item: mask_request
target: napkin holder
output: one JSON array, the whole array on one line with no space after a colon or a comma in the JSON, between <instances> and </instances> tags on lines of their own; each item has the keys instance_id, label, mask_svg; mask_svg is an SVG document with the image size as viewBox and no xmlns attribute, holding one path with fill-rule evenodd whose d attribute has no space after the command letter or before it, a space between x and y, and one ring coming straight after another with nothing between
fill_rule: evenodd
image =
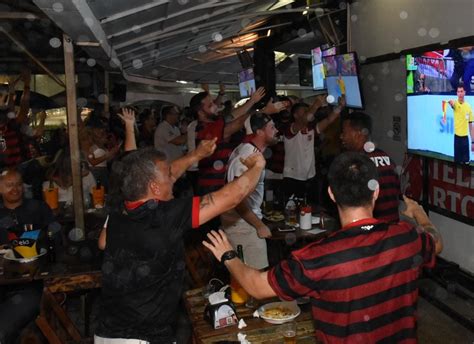
<instances>
[{"instance_id":1,"label":"napkin holder","mask_svg":"<svg viewBox=\"0 0 474 344\"><path fill-rule=\"evenodd\" d=\"M209 296L209 303L205 309L205 319L210 322L211 326L215 329L217 329L229 326L236 325L238 322L236 311L232 303L224 296L224 292L216 292Z\"/></svg>"}]
</instances>

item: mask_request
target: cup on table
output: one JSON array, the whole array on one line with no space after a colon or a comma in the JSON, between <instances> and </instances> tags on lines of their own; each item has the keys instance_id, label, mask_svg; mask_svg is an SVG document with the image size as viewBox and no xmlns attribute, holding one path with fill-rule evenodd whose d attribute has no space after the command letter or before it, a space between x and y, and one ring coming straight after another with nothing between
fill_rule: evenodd
<instances>
[{"instance_id":1,"label":"cup on table","mask_svg":"<svg viewBox=\"0 0 474 344\"><path fill-rule=\"evenodd\" d=\"M293 321L282 324L280 328L280 332L282 335L284 339L284 343L287 344L296 344L297 327L295 321Z\"/></svg>"},{"instance_id":2,"label":"cup on table","mask_svg":"<svg viewBox=\"0 0 474 344\"><path fill-rule=\"evenodd\" d=\"M51 209L58 209L59 205L58 198L58 188L54 187L55 188L48 188L43 190L43 194L45 202L46 202Z\"/></svg>"},{"instance_id":3,"label":"cup on table","mask_svg":"<svg viewBox=\"0 0 474 344\"><path fill-rule=\"evenodd\" d=\"M104 186L100 186L100 188L98 188L94 186L91 191L92 197L92 204L94 208L103 208L105 203L105 190Z\"/></svg>"}]
</instances>

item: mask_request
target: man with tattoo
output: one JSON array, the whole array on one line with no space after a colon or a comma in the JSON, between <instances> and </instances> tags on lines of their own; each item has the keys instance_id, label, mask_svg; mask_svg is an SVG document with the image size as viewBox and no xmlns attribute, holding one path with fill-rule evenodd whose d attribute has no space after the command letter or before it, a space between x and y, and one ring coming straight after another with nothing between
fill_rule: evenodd
<instances>
[{"instance_id":1,"label":"man with tattoo","mask_svg":"<svg viewBox=\"0 0 474 344\"><path fill-rule=\"evenodd\" d=\"M324 343L385 343L416 342L416 304L418 296L418 278L423 267L432 268L435 264L435 256L443 250L441 237L422 208L416 202L405 197L406 209L404 214L416 220L418 227L403 222L393 223L373 218L373 209L380 190L377 185L377 168L364 153L347 152L338 156L330 166L328 195L337 205L342 228L331 233L327 238L314 242L299 250L292 252L290 256L266 272L256 270L244 264L232 254L233 248L223 231L208 233L209 242L203 243L227 268L248 293L255 298L278 297L285 300L292 300L302 297L310 297L317 339Z\"/></svg>"},{"instance_id":2,"label":"man with tattoo","mask_svg":"<svg viewBox=\"0 0 474 344\"><path fill-rule=\"evenodd\" d=\"M202 141L193 152L170 163L166 159L164 154L152 148L147 148L131 152L113 165L113 175L111 186L117 188L115 196L118 206L113 208L109 217L107 233L102 232L100 245L105 248L102 272L101 314L95 337L95 343L128 343L127 339L134 339L134 342L167 344L175 341L172 326L176 319L178 306L181 297L185 270L183 236L185 232L202 224L239 204L246 196L254 190L265 165L265 161L261 153L255 153L242 162L248 169L240 178L218 190L200 197L194 197L175 199L172 192L174 181L184 173L189 166L212 154L216 146L216 139ZM123 117L127 128L131 127L129 138L133 140L133 119L125 113Z\"/></svg>"}]
</instances>

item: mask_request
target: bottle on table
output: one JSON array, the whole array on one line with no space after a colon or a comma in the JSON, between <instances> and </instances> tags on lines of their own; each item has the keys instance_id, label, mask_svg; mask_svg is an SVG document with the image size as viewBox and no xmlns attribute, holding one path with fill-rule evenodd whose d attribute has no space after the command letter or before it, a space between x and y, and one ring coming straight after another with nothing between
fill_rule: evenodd
<instances>
[{"instance_id":1,"label":"bottle on table","mask_svg":"<svg viewBox=\"0 0 474 344\"><path fill-rule=\"evenodd\" d=\"M105 190L104 186L102 186L100 179L97 179L96 184L96 186L92 188L92 199L93 207L96 208L101 208L104 206L105 202Z\"/></svg>"},{"instance_id":2,"label":"bottle on table","mask_svg":"<svg viewBox=\"0 0 474 344\"><path fill-rule=\"evenodd\" d=\"M243 304L248 300L249 296L245 290L243 288L232 275L231 277L231 284L230 282L231 290L231 300L234 304L239 305ZM240 259L244 262L243 252L243 248L242 245L237 245L237 254Z\"/></svg>"},{"instance_id":3,"label":"bottle on table","mask_svg":"<svg viewBox=\"0 0 474 344\"><path fill-rule=\"evenodd\" d=\"M312 210L311 205L308 205L306 193L303 200L301 204L300 209L300 219L299 224L301 229L306 230L308 230L312 228Z\"/></svg>"}]
</instances>

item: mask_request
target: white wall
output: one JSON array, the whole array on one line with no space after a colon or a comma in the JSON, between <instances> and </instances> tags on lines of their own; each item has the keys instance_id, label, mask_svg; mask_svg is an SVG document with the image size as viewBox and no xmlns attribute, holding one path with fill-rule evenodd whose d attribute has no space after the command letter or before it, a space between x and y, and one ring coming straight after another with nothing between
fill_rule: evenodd
<instances>
[{"instance_id":1,"label":"white wall","mask_svg":"<svg viewBox=\"0 0 474 344\"><path fill-rule=\"evenodd\" d=\"M361 0L351 5L352 46L361 57L371 57L400 51L406 49L436 43L445 43L452 39L474 35L474 23L472 19L474 11L474 1L470 0Z\"/></svg>"},{"instance_id":2,"label":"white wall","mask_svg":"<svg viewBox=\"0 0 474 344\"><path fill-rule=\"evenodd\" d=\"M450 40L474 35L474 22L472 18L474 11L474 0L363 0L351 6L352 46L352 50L356 51L363 62L364 57L371 57L434 43L444 43ZM361 67L362 87L366 110L373 117L374 129L373 141L382 149L388 152L398 165L402 165L406 147L406 73L404 69L404 58L382 63L366 65ZM458 263L463 269L474 273L474 227L462 223L432 212L430 217L443 236L445 249L441 255L445 259ZM402 129L401 142L394 141L391 133L393 116L400 116Z\"/></svg>"}]
</instances>

